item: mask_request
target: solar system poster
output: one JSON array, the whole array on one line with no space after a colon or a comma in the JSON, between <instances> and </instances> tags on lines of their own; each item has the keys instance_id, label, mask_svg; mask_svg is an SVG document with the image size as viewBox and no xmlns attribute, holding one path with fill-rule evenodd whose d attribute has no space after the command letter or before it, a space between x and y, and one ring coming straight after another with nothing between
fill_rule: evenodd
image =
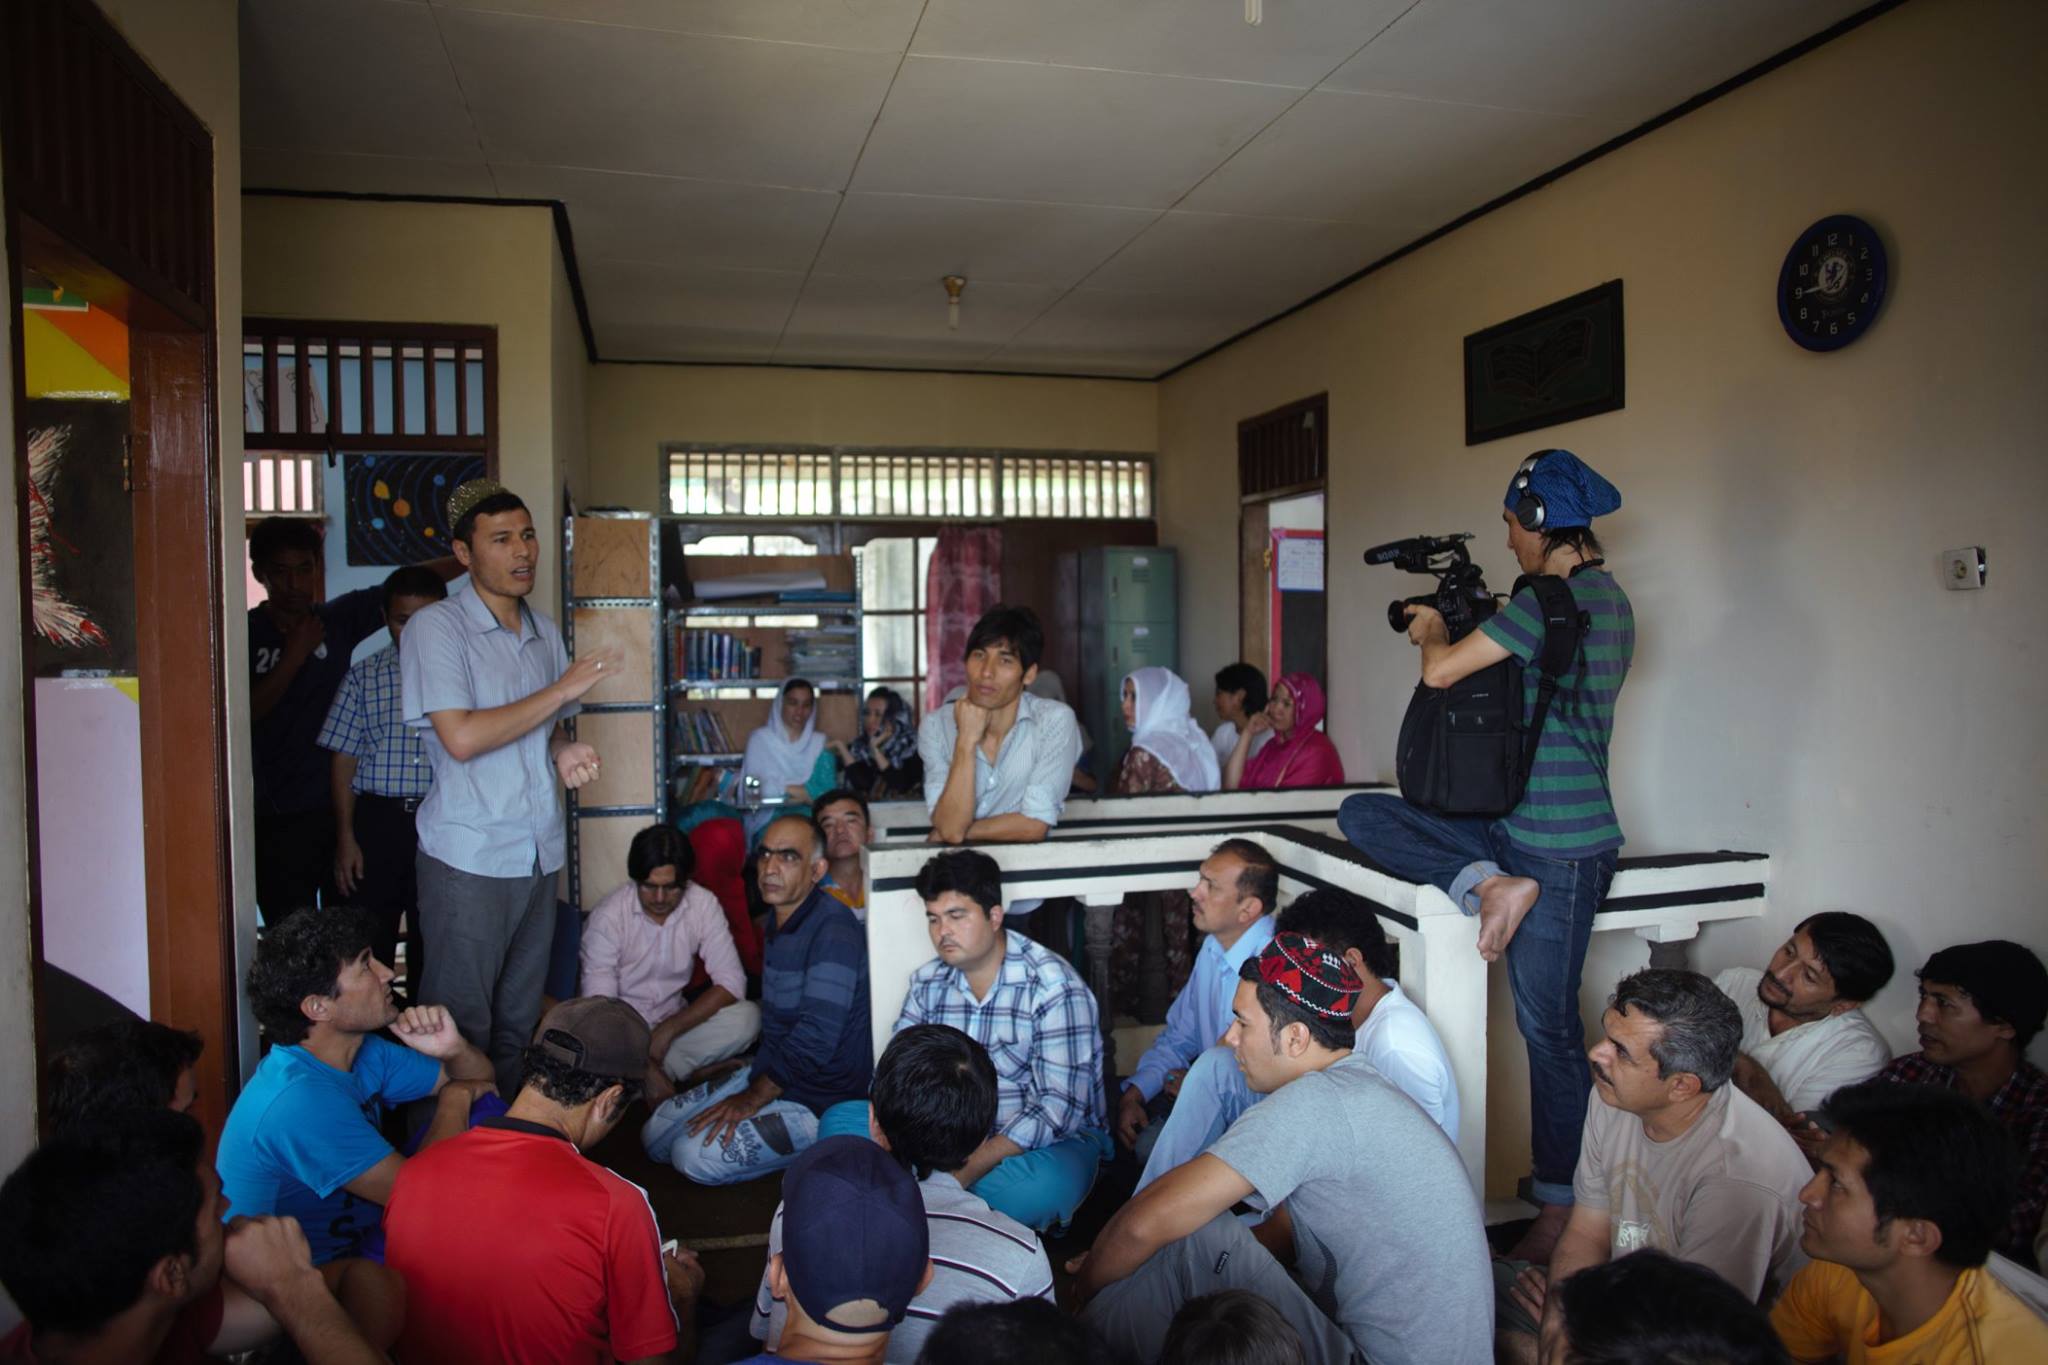
<instances>
[{"instance_id":1,"label":"solar system poster","mask_svg":"<svg viewBox=\"0 0 2048 1365\"><path fill-rule=\"evenodd\" d=\"M419 563L448 555L451 536L446 514L447 499L461 483L486 475L483 455L392 455L347 454L343 457L348 564L355 566L393 566Z\"/></svg>"}]
</instances>

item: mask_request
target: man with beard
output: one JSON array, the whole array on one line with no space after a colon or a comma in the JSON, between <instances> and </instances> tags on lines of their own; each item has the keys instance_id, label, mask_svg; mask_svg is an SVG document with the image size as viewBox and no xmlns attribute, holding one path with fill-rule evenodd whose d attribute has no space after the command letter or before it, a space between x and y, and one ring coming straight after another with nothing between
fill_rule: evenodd
<instances>
[{"instance_id":1,"label":"man with beard","mask_svg":"<svg viewBox=\"0 0 2048 1365\"><path fill-rule=\"evenodd\" d=\"M1890 1046L1862 1008L1892 977L1895 962L1878 927L1861 916L1845 912L1823 912L1799 923L1765 969L1730 968L1717 975L1714 984L1736 1004L1743 1017L1743 1038L1733 1080L1742 1091L1784 1124L1811 1158L1825 1136L1807 1117L1833 1091L1871 1078L1890 1061Z\"/></svg>"}]
</instances>

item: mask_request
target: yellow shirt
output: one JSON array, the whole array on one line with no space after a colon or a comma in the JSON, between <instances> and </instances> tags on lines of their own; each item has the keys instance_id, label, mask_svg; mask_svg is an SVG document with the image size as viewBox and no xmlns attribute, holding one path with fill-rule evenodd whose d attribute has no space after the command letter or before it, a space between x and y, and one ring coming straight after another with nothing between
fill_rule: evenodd
<instances>
[{"instance_id":1,"label":"yellow shirt","mask_svg":"<svg viewBox=\"0 0 2048 1365\"><path fill-rule=\"evenodd\" d=\"M1841 1359L1848 1365L1989 1365L2048 1360L2048 1325L1981 1268L1964 1271L1939 1312L1908 1335L1878 1344L1878 1306L1850 1271L1831 1262L1813 1261L1794 1276L1770 1315L1773 1327L1795 1360L1805 1362Z\"/></svg>"}]
</instances>

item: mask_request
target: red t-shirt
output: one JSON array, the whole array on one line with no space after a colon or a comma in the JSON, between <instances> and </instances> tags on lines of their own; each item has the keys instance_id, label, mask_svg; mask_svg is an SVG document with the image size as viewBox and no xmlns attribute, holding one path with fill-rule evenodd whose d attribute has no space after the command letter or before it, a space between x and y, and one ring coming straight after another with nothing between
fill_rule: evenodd
<instances>
[{"instance_id":1,"label":"red t-shirt","mask_svg":"<svg viewBox=\"0 0 2048 1365\"><path fill-rule=\"evenodd\" d=\"M405 1161L385 1210L386 1263L406 1279L408 1311L396 1356L410 1365L520 1362L604 1365L668 1352L677 1344L677 1326L661 1261L657 1226L644 1190L582 1156L570 1142L546 1127L500 1116Z\"/></svg>"},{"instance_id":2,"label":"red t-shirt","mask_svg":"<svg viewBox=\"0 0 2048 1365\"><path fill-rule=\"evenodd\" d=\"M209 1358L207 1349L219 1335L224 1313L223 1291L218 1281L213 1288L180 1311L163 1343L151 1361L151 1365L203 1365ZM0 1361L34 1362L37 1358L32 1349L30 1324L24 1322L0 1340Z\"/></svg>"}]
</instances>

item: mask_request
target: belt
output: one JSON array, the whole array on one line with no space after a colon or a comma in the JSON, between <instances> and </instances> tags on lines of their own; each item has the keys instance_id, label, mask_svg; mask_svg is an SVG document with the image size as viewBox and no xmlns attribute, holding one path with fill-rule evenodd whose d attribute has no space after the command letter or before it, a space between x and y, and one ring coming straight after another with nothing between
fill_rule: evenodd
<instances>
[{"instance_id":1,"label":"belt","mask_svg":"<svg viewBox=\"0 0 2048 1365\"><path fill-rule=\"evenodd\" d=\"M369 801L386 803L398 806L404 813L416 813L425 798L421 797L394 797L365 792L357 795L358 802Z\"/></svg>"}]
</instances>

